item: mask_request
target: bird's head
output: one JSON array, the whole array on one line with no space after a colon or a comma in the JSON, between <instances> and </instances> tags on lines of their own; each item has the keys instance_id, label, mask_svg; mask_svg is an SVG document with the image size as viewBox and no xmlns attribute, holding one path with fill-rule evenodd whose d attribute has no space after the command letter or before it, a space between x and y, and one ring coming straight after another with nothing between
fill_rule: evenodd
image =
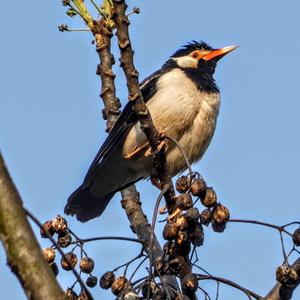
<instances>
[{"instance_id":1,"label":"bird's head","mask_svg":"<svg viewBox=\"0 0 300 300\"><path fill-rule=\"evenodd\" d=\"M180 68L187 73L187 75L197 82L198 86L203 89L208 90L218 90L214 82L213 76L218 60L238 47L236 46L230 46L218 49L214 49L203 41L199 42L194 41L184 46L173 54L169 60L164 67Z\"/></svg>"},{"instance_id":2,"label":"bird's head","mask_svg":"<svg viewBox=\"0 0 300 300\"><path fill-rule=\"evenodd\" d=\"M236 46L230 46L218 49L213 48L204 42L198 42L194 41L184 46L173 54L170 58L175 61L179 67L185 69L185 68L190 69L197 69L201 72L209 72L213 74L216 66L217 61L238 47Z\"/></svg>"}]
</instances>

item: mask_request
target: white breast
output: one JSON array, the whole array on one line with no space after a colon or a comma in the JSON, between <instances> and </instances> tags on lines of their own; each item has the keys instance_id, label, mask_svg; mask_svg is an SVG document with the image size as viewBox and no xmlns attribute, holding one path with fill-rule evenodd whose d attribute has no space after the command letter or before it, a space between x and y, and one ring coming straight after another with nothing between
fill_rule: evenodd
<instances>
[{"instance_id":1,"label":"white breast","mask_svg":"<svg viewBox=\"0 0 300 300\"><path fill-rule=\"evenodd\" d=\"M156 127L159 131L171 136L177 140L186 152L191 163L201 158L205 151L213 135L215 129L217 116L219 111L220 101L218 93L209 93L201 92L193 81L189 79L183 71L179 69L173 69L173 70L161 76L157 84L157 92L152 99L149 100L147 104L153 120ZM172 176L186 168L185 164L178 149L169 143L169 149L167 152L167 156L169 171ZM147 141L145 136L141 130L138 123L132 129L129 134L124 145L123 152L130 151L134 146L143 144Z\"/></svg>"}]
</instances>

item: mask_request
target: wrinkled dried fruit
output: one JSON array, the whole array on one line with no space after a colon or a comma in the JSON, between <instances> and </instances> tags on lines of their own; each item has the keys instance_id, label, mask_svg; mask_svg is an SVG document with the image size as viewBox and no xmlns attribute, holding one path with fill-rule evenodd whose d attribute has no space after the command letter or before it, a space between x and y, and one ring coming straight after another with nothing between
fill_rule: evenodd
<instances>
[{"instance_id":1,"label":"wrinkled dried fruit","mask_svg":"<svg viewBox=\"0 0 300 300\"><path fill-rule=\"evenodd\" d=\"M208 226L211 221L213 213L212 212L210 209L206 209L202 211L200 217L201 224L206 225L204 226Z\"/></svg>"},{"instance_id":2,"label":"wrinkled dried fruit","mask_svg":"<svg viewBox=\"0 0 300 300\"><path fill-rule=\"evenodd\" d=\"M124 299L125 300L138 300L139 298L137 294L133 292L129 292L125 294Z\"/></svg>"},{"instance_id":3,"label":"wrinkled dried fruit","mask_svg":"<svg viewBox=\"0 0 300 300\"><path fill-rule=\"evenodd\" d=\"M165 243L163 247L164 255L171 256L171 257L175 255L176 255L176 246L174 241L170 241L166 243Z\"/></svg>"},{"instance_id":4,"label":"wrinkled dried fruit","mask_svg":"<svg viewBox=\"0 0 300 300\"><path fill-rule=\"evenodd\" d=\"M283 285L292 286L298 282L299 281L299 277L296 271L294 270L289 266L279 266L276 271L276 279Z\"/></svg>"},{"instance_id":5,"label":"wrinkled dried fruit","mask_svg":"<svg viewBox=\"0 0 300 300\"><path fill-rule=\"evenodd\" d=\"M201 224L197 222L196 222L191 226L190 237L192 244L198 247L202 245L203 245L204 239L204 234L203 229Z\"/></svg>"},{"instance_id":6,"label":"wrinkled dried fruit","mask_svg":"<svg viewBox=\"0 0 300 300\"><path fill-rule=\"evenodd\" d=\"M186 213L187 218L191 220L197 221L199 218L199 212L198 208L194 207L192 207L188 209Z\"/></svg>"},{"instance_id":7,"label":"wrinkled dried fruit","mask_svg":"<svg viewBox=\"0 0 300 300\"><path fill-rule=\"evenodd\" d=\"M215 209L213 215L213 220L220 224L225 224L229 221L230 217L230 215L229 211L226 207L221 204L218 204Z\"/></svg>"},{"instance_id":8,"label":"wrinkled dried fruit","mask_svg":"<svg viewBox=\"0 0 300 300\"><path fill-rule=\"evenodd\" d=\"M183 256L188 255L190 251L191 247L189 236L189 234L185 231L179 231L178 234L176 241L177 249L177 254Z\"/></svg>"},{"instance_id":9,"label":"wrinkled dried fruit","mask_svg":"<svg viewBox=\"0 0 300 300\"><path fill-rule=\"evenodd\" d=\"M209 208L215 206L217 202L217 196L213 188L207 188L205 194L201 198L201 202L204 206Z\"/></svg>"},{"instance_id":10,"label":"wrinkled dried fruit","mask_svg":"<svg viewBox=\"0 0 300 300\"><path fill-rule=\"evenodd\" d=\"M211 221L213 231L220 233L224 231L226 228L226 224L222 223L217 223L213 218L212 223Z\"/></svg>"},{"instance_id":11,"label":"wrinkled dried fruit","mask_svg":"<svg viewBox=\"0 0 300 300\"><path fill-rule=\"evenodd\" d=\"M71 244L72 240L72 237L69 231L64 231L66 232L61 232L59 233L57 242L59 246L63 248L67 247Z\"/></svg>"},{"instance_id":12,"label":"wrinkled dried fruit","mask_svg":"<svg viewBox=\"0 0 300 300\"><path fill-rule=\"evenodd\" d=\"M59 272L59 270L57 264L54 262L50 263L49 265L54 273L55 276L57 276Z\"/></svg>"},{"instance_id":13,"label":"wrinkled dried fruit","mask_svg":"<svg viewBox=\"0 0 300 300\"><path fill-rule=\"evenodd\" d=\"M299 228L295 230L292 236L293 241L296 246L300 246L300 228Z\"/></svg>"},{"instance_id":14,"label":"wrinkled dried fruit","mask_svg":"<svg viewBox=\"0 0 300 300\"><path fill-rule=\"evenodd\" d=\"M118 295L121 293L126 286L128 282L128 280L123 276L119 276L121 277L117 277L113 283L111 287L111 290L113 294L117 296Z\"/></svg>"},{"instance_id":15,"label":"wrinkled dried fruit","mask_svg":"<svg viewBox=\"0 0 300 300\"><path fill-rule=\"evenodd\" d=\"M76 266L77 262L77 256L73 252L69 252L65 254L65 259L63 256L61 259L61 266L64 270L69 271L73 269Z\"/></svg>"},{"instance_id":16,"label":"wrinkled dried fruit","mask_svg":"<svg viewBox=\"0 0 300 300\"><path fill-rule=\"evenodd\" d=\"M93 271L94 267L94 263L93 259L92 259L88 257L84 257L80 262L80 270L84 273L91 273Z\"/></svg>"},{"instance_id":17,"label":"wrinkled dried fruit","mask_svg":"<svg viewBox=\"0 0 300 300\"><path fill-rule=\"evenodd\" d=\"M40 233L41 237L46 238L48 238L48 233L51 236L53 236L54 232L54 229L52 225L52 221L46 221L42 226L41 230L40 228Z\"/></svg>"},{"instance_id":18,"label":"wrinkled dried fruit","mask_svg":"<svg viewBox=\"0 0 300 300\"><path fill-rule=\"evenodd\" d=\"M95 276L89 276L86 281L86 285L91 288L95 287L97 284L97 277Z\"/></svg>"},{"instance_id":19,"label":"wrinkled dried fruit","mask_svg":"<svg viewBox=\"0 0 300 300\"><path fill-rule=\"evenodd\" d=\"M64 232L67 230L67 222L64 218L59 215L57 215L52 221L52 225L55 232L59 233Z\"/></svg>"},{"instance_id":20,"label":"wrinkled dried fruit","mask_svg":"<svg viewBox=\"0 0 300 300\"><path fill-rule=\"evenodd\" d=\"M183 176L179 177L176 181L176 189L179 193L183 193L187 192L190 186L190 181L189 177L185 176Z\"/></svg>"},{"instance_id":21,"label":"wrinkled dried fruit","mask_svg":"<svg viewBox=\"0 0 300 300\"><path fill-rule=\"evenodd\" d=\"M77 296L78 297L76 293L72 290L68 288L65 292L65 297L66 295L67 300L77 300Z\"/></svg>"},{"instance_id":22,"label":"wrinkled dried fruit","mask_svg":"<svg viewBox=\"0 0 300 300\"><path fill-rule=\"evenodd\" d=\"M200 197L202 197L205 192L207 186L205 182L202 178L196 178L192 183L190 187L190 190L193 196Z\"/></svg>"},{"instance_id":23,"label":"wrinkled dried fruit","mask_svg":"<svg viewBox=\"0 0 300 300\"><path fill-rule=\"evenodd\" d=\"M146 281L143 286L142 288L142 292L143 298L147 299L148 297L148 292L149 294L150 299L152 299L154 295L155 293L156 295L157 290L157 286L152 280L149 284L149 281Z\"/></svg>"},{"instance_id":24,"label":"wrinkled dried fruit","mask_svg":"<svg viewBox=\"0 0 300 300\"><path fill-rule=\"evenodd\" d=\"M186 215L181 215L176 218L176 222L175 223L179 230L186 230L188 227L188 223Z\"/></svg>"},{"instance_id":25,"label":"wrinkled dried fruit","mask_svg":"<svg viewBox=\"0 0 300 300\"><path fill-rule=\"evenodd\" d=\"M189 274L184 277L182 282L183 288L184 290L189 291L195 292L198 288L198 281L195 275L193 274Z\"/></svg>"},{"instance_id":26,"label":"wrinkled dried fruit","mask_svg":"<svg viewBox=\"0 0 300 300\"><path fill-rule=\"evenodd\" d=\"M165 240L169 240L176 239L178 230L178 228L175 223L173 223L167 222L164 227L163 233L163 237Z\"/></svg>"},{"instance_id":27,"label":"wrinkled dried fruit","mask_svg":"<svg viewBox=\"0 0 300 300\"><path fill-rule=\"evenodd\" d=\"M55 259L55 250L51 247L43 249L43 254L45 258L48 263L52 263Z\"/></svg>"},{"instance_id":28,"label":"wrinkled dried fruit","mask_svg":"<svg viewBox=\"0 0 300 300\"><path fill-rule=\"evenodd\" d=\"M115 276L113 272L109 271L105 273L101 276L99 283L101 288L104 289L109 289L112 285L115 279Z\"/></svg>"}]
</instances>

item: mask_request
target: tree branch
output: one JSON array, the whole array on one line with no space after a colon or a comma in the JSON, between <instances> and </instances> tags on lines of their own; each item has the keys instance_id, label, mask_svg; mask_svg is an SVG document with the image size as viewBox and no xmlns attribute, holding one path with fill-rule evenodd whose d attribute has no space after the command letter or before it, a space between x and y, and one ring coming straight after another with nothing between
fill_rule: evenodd
<instances>
[{"instance_id":1,"label":"tree branch","mask_svg":"<svg viewBox=\"0 0 300 300\"><path fill-rule=\"evenodd\" d=\"M65 299L64 293L57 282L53 273L43 256L42 252L26 217L21 198L18 193L8 172L0 152L0 236L7 255L8 264L19 280L28 298L33 300L48 299Z\"/></svg>"}]
</instances>

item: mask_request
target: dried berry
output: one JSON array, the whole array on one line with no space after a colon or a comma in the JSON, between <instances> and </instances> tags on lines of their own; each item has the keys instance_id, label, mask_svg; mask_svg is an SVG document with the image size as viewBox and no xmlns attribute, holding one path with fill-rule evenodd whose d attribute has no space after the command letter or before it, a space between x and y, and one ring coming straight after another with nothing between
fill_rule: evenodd
<instances>
[{"instance_id":1,"label":"dried berry","mask_svg":"<svg viewBox=\"0 0 300 300\"><path fill-rule=\"evenodd\" d=\"M226 224L224 223L220 223L216 222L213 218L212 223L211 221L213 231L220 233L224 231L226 228Z\"/></svg>"},{"instance_id":2,"label":"dried berry","mask_svg":"<svg viewBox=\"0 0 300 300\"><path fill-rule=\"evenodd\" d=\"M139 14L140 12L140 8L136 7L134 7L133 10L134 13Z\"/></svg>"},{"instance_id":3,"label":"dried berry","mask_svg":"<svg viewBox=\"0 0 300 300\"><path fill-rule=\"evenodd\" d=\"M181 215L176 218L176 222L175 223L179 230L186 230L188 228L188 224L187 217L186 215Z\"/></svg>"},{"instance_id":4,"label":"dried berry","mask_svg":"<svg viewBox=\"0 0 300 300\"><path fill-rule=\"evenodd\" d=\"M176 241L177 250L177 254L183 256L188 255L190 251L191 247L190 243L189 234L185 231L179 231L178 234Z\"/></svg>"},{"instance_id":5,"label":"dried berry","mask_svg":"<svg viewBox=\"0 0 300 300\"><path fill-rule=\"evenodd\" d=\"M295 284L299 281L299 277L296 271L294 270L289 266L279 266L276 271L276 278L280 283L284 285L291 286Z\"/></svg>"},{"instance_id":6,"label":"dried berry","mask_svg":"<svg viewBox=\"0 0 300 300\"><path fill-rule=\"evenodd\" d=\"M185 176L183 176L179 177L176 181L176 189L179 193L183 193L187 192L190 186L190 181L189 177Z\"/></svg>"},{"instance_id":7,"label":"dried berry","mask_svg":"<svg viewBox=\"0 0 300 300\"><path fill-rule=\"evenodd\" d=\"M300 226L299 228L295 230L292 236L293 241L296 246L300 246Z\"/></svg>"},{"instance_id":8,"label":"dried berry","mask_svg":"<svg viewBox=\"0 0 300 300\"><path fill-rule=\"evenodd\" d=\"M59 270L57 264L54 262L50 263L49 265L54 273L55 276L57 276L59 272Z\"/></svg>"},{"instance_id":9,"label":"dried berry","mask_svg":"<svg viewBox=\"0 0 300 300\"><path fill-rule=\"evenodd\" d=\"M67 222L64 218L59 215L57 215L52 221L52 225L55 232L59 233L64 232L67 230Z\"/></svg>"},{"instance_id":10,"label":"dried berry","mask_svg":"<svg viewBox=\"0 0 300 300\"><path fill-rule=\"evenodd\" d=\"M73 269L76 266L77 262L77 256L73 252L69 252L65 254L65 257L62 257L61 260L61 266L64 270L69 271Z\"/></svg>"},{"instance_id":11,"label":"dried berry","mask_svg":"<svg viewBox=\"0 0 300 300\"><path fill-rule=\"evenodd\" d=\"M125 294L124 299L125 300L138 300L139 298L137 294L133 292L129 292Z\"/></svg>"},{"instance_id":12,"label":"dried berry","mask_svg":"<svg viewBox=\"0 0 300 300\"><path fill-rule=\"evenodd\" d=\"M55 250L51 247L43 249L43 254L48 263L52 263L55 259Z\"/></svg>"},{"instance_id":13,"label":"dried berry","mask_svg":"<svg viewBox=\"0 0 300 300\"><path fill-rule=\"evenodd\" d=\"M166 240L171 240L176 238L177 236L178 228L175 223L173 223L167 222L164 227L163 234L163 238Z\"/></svg>"},{"instance_id":14,"label":"dried berry","mask_svg":"<svg viewBox=\"0 0 300 300\"><path fill-rule=\"evenodd\" d=\"M64 232L61 232L59 233L57 242L59 246L63 248L67 247L71 244L72 240L72 237L69 231L68 230Z\"/></svg>"},{"instance_id":15,"label":"dried berry","mask_svg":"<svg viewBox=\"0 0 300 300\"><path fill-rule=\"evenodd\" d=\"M205 192L207 186L205 182L202 178L196 178L192 183L190 187L190 190L193 196L200 197L202 197Z\"/></svg>"},{"instance_id":16,"label":"dried berry","mask_svg":"<svg viewBox=\"0 0 300 300\"><path fill-rule=\"evenodd\" d=\"M182 282L183 288L184 290L189 291L195 292L198 288L198 281L195 275L193 274L189 274L184 277Z\"/></svg>"},{"instance_id":17,"label":"dried berry","mask_svg":"<svg viewBox=\"0 0 300 300\"><path fill-rule=\"evenodd\" d=\"M198 208L194 207L192 207L188 209L186 213L187 218L191 220L197 221L199 218L199 212Z\"/></svg>"},{"instance_id":18,"label":"dried berry","mask_svg":"<svg viewBox=\"0 0 300 300\"><path fill-rule=\"evenodd\" d=\"M202 211L200 217L201 224L202 224L206 226L208 226L212 219L212 215L213 215L212 211L210 209L206 209Z\"/></svg>"},{"instance_id":19,"label":"dried berry","mask_svg":"<svg viewBox=\"0 0 300 300\"><path fill-rule=\"evenodd\" d=\"M193 206L193 201L191 195L188 193L184 193L179 195L175 198L176 203L176 207L180 208L182 210L186 210Z\"/></svg>"},{"instance_id":20,"label":"dried berry","mask_svg":"<svg viewBox=\"0 0 300 300\"><path fill-rule=\"evenodd\" d=\"M97 284L97 277L95 276L89 276L86 281L86 285L91 288L95 287Z\"/></svg>"},{"instance_id":21,"label":"dried berry","mask_svg":"<svg viewBox=\"0 0 300 300\"><path fill-rule=\"evenodd\" d=\"M84 273L91 273L93 271L94 267L94 261L92 259L88 257L84 257L80 262L80 270Z\"/></svg>"},{"instance_id":22,"label":"dried berry","mask_svg":"<svg viewBox=\"0 0 300 300\"><path fill-rule=\"evenodd\" d=\"M115 279L115 276L113 272L109 271L105 273L101 276L99 283L101 288L104 289L109 289L112 285Z\"/></svg>"},{"instance_id":23,"label":"dried berry","mask_svg":"<svg viewBox=\"0 0 300 300\"><path fill-rule=\"evenodd\" d=\"M204 234L202 226L199 222L195 222L195 223L191 225L190 237L192 244L198 247L202 245L203 245L204 239Z\"/></svg>"},{"instance_id":24,"label":"dried berry","mask_svg":"<svg viewBox=\"0 0 300 300\"><path fill-rule=\"evenodd\" d=\"M54 229L52 225L52 221L46 221L42 226L41 230L40 228L40 233L41 237L46 238L47 238L50 236L48 235L53 236L54 233Z\"/></svg>"},{"instance_id":25,"label":"dried berry","mask_svg":"<svg viewBox=\"0 0 300 300\"><path fill-rule=\"evenodd\" d=\"M72 290L68 288L65 292L65 297L66 295L67 300L77 300L78 297L76 293Z\"/></svg>"},{"instance_id":26,"label":"dried berry","mask_svg":"<svg viewBox=\"0 0 300 300\"><path fill-rule=\"evenodd\" d=\"M157 290L157 286L152 280L151 282L147 281L146 281L143 286L142 288L142 292L143 298L147 299L148 298L152 299L154 295L155 293L156 295Z\"/></svg>"},{"instance_id":27,"label":"dried berry","mask_svg":"<svg viewBox=\"0 0 300 300\"><path fill-rule=\"evenodd\" d=\"M69 29L67 24L62 24L58 26L58 30L62 32L67 31Z\"/></svg>"},{"instance_id":28,"label":"dried berry","mask_svg":"<svg viewBox=\"0 0 300 300\"><path fill-rule=\"evenodd\" d=\"M75 12L77 11L72 8L69 8L66 12L67 15L71 17L74 17L77 13Z\"/></svg>"},{"instance_id":29,"label":"dried berry","mask_svg":"<svg viewBox=\"0 0 300 300\"><path fill-rule=\"evenodd\" d=\"M123 276L119 276L121 277L117 277L113 283L111 287L111 290L113 294L117 296L118 295L121 293L128 283L128 280Z\"/></svg>"},{"instance_id":30,"label":"dried berry","mask_svg":"<svg viewBox=\"0 0 300 300\"><path fill-rule=\"evenodd\" d=\"M217 202L217 196L215 192L212 187L211 188L207 188L205 192L201 198L201 202L204 206L209 208L215 206Z\"/></svg>"},{"instance_id":31,"label":"dried berry","mask_svg":"<svg viewBox=\"0 0 300 300\"><path fill-rule=\"evenodd\" d=\"M215 209L213 215L213 220L220 224L225 224L229 221L230 217L230 215L229 211L226 207L221 204L218 204Z\"/></svg>"},{"instance_id":32,"label":"dried berry","mask_svg":"<svg viewBox=\"0 0 300 300\"><path fill-rule=\"evenodd\" d=\"M175 255L176 255L176 246L174 242L175 241L170 241L166 243L165 243L163 247L164 255L171 256L171 257Z\"/></svg>"}]
</instances>

